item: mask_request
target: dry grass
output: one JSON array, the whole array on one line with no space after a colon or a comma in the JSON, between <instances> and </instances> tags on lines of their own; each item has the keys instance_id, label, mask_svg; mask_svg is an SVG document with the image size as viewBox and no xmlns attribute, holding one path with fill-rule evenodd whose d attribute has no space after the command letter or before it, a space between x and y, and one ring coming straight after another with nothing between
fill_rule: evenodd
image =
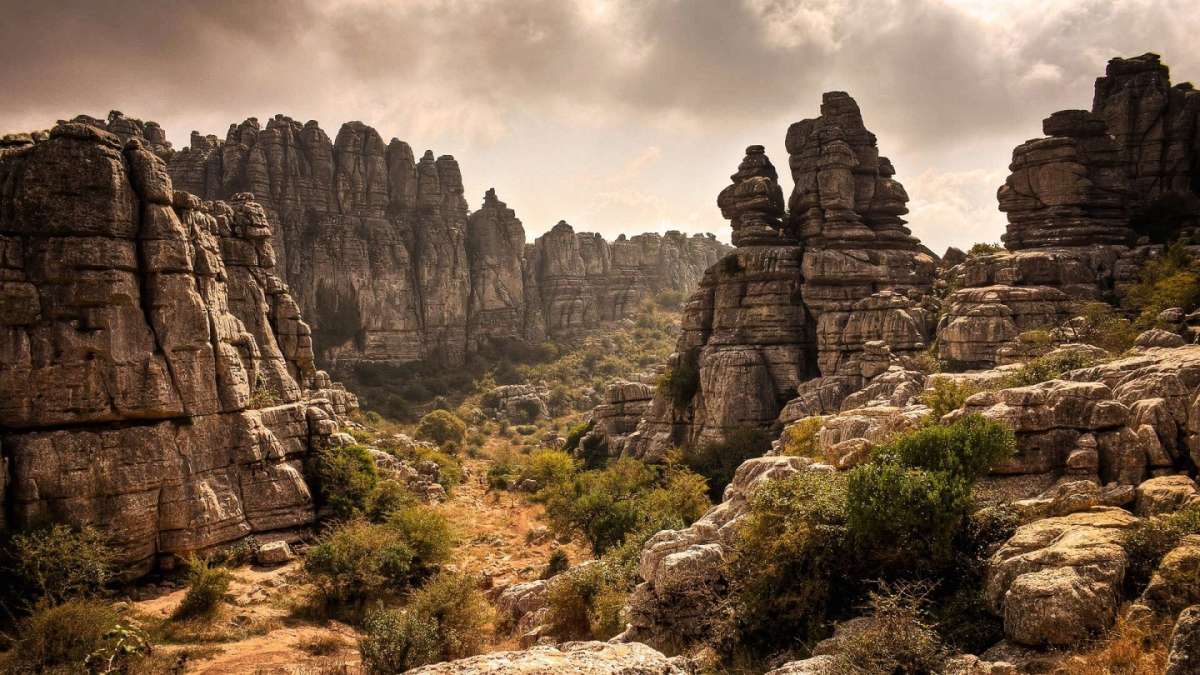
<instances>
[{"instance_id":1,"label":"dry grass","mask_svg":"<svg viewBox=\"0 0 1200 675\"><path fill-rule=\"evenodd\" d=\"M1168 656L1168 646L1166 642L1171 630L1169 623L1151 621L1135 622L1122 618L1106 636L1084 652L1065 658L1056 670L1054 675L1159 675L1164 671Z\"/></svg>"}]
</instances>

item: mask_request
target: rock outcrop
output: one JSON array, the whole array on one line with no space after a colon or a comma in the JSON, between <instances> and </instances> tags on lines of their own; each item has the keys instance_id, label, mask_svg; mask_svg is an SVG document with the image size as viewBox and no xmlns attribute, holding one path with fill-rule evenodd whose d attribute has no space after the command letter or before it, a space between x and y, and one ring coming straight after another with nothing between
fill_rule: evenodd
<instances>
[{"instance_id":1,"label":"rock outcrop","mask_svg":"<svg viewBox=\"0 0 1200 675\"><path fill-rule=\"evenodd\" d=\"M105 127L126 129L125 140L90 121L61 123L46 135L7 138L0 145L0 419L0 446L6 464L4 522L18 528L46 520L103 526L123 563L134 574L189 552L212 548L252 533L307 526L314 518L311 495L302 473L302 460L336 430L335 418L355 402L315 367L310 332L285 284L276 276L271 231L262 207L242 194L226 202L206 202L173 188L166 166L145 139L158 139L155 128L111 115Z\"/></svg>"},{"instance_id":2,"label":"rock outcrop","mask_svg":"<svg viewBox=\"0 0 1200 675\"><path fill-rule=\"evenodd\" d=\"M569 642L561 645L535 647L522 651L496 652L418 668L409 672L415 675L489 675L496 674L527 675L551 675L569 673L575 675L684 675L687 670L659 652L641 644L614 644L599 642Z\"/></svg>"},{"instance_id":3,"label":"rock outcrop","mask_svg":"<svg viewBox=\"0 0 1200 675\"><path fill-rule=\"evenodd\" d=\"M394 139L386 144L374 129L357 121L344 124L332 143L315 122L302 123L278 114L263 127L255 117L230 127L225 139L193 133L190 147L170 155L170 174L179 187L209 199L225 199L238 192L252 192L265 209L284 276L313 327L317 356L324 364L429 360L458 364L489 340L514 339L536 341L632 316L643 297L664 290L686 293L694 288L703 270L727 250L711 236L642 235L609 243L593 233L576 233L563 222L529 247L520 219L489 189L478 212L468 215L460 169L454 157L427 152L418 160L407 143Z\"/></svg>"},{"instance_id":4,"label":"rock outcrop","mask_svg":"<svg viewBox=\"0 0 1200 675\"><path fill-rule=\"evenodd\" d=\"M673 386L657 395L638 430L626 439L613 439L634 456L656 458L672 446L717 441L736 428L771 426L789 401L819 390L832 408L806 411L810 414L836 411L843 397L893 366L924 351L931 340L938 306L931 293L936 262L904 226L907 197L888 159L879 156L874 135L865 128L857 103L842 91L824 94L820 117L793 124L786 135L794 186L790 200L791 215L787 222L778 174L760 146L750 146L729 185L717 196L722 215L730 220L737 249L708 270L684 312L683 332L670 364Z\"/></svg>"}]
</instances>

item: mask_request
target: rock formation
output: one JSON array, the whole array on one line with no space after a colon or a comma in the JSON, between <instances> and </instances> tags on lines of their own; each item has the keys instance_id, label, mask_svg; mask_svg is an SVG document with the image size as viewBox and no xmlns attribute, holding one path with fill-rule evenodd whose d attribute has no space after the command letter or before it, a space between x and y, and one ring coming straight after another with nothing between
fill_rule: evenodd
<instances>
[{"instance_id":1,"label":"rock formation","mask_svg":"<svg viewBox=\"0 0 1200 675\"><path fill-rule=\"evenodd\" d=\"M166 166L146 140L156 129L113 115L105 126L128 131L125 141L92 121L61 123L46 135L6 137L0 145L0 410L0 447L6 467L4 521L16 528L47 520L100 525L110 534L121 562L134 572L255 533L305 526L315 518L310 492L302 474L302 459L335 430L335 418L355 402L315 368L310 333L285 285L276 277L271 231L262 208L245 195L233 195L229 203L207 202L173 188Z\"/></svg>"},{"instance_id":2,"label":"rock formation","mask_svg":"<svg viewBox=\"0 0 1200 675\"><path fill-rule=\"evenodd\" d=\"M1031 140L1014 149L1011 174L998 192L999 207L1008 217L1008 227L1003 239L1009 252L971 258L950 270L951 285L961 287L945 300L946 311L938 331L940 357L969 367L988 367L997 363L996 354L1027 330L1054 328L1072 315L1073 305L1080 300L1115 300L1124 286L1134 280L1141 263L1158 251L1157 245L1196 226L1200 211L1200 131L1200 98L1188 83L1171 86L1167 67L1152 53L1133 58L1110 60L1105 77L1097 78L1092 111L1072 110L1056 112L1043 122L1044 138Z\"/></svg>"},{"instance_id":3,"label":"rock formation","mask_svg":"<svg viewBox=\"0 0 1200 675\"><path fill-rule=\"evenodd\" d=\"M787 221L777 172L760 146L752 146L717 201L724 217L730 220L737 250L709 269L685 312L682 335L670 366L676 386L674 393L660 391L638 431L627 440L614 437L612 445L639 456L656 458L672 446L716 441L735 428L771 426L789 400L820 390L831 393L810 415L836 410L841 398L902 359L924 351L931 340L937 307L931 293L936 261L904 227L907 197L888 160L879 156L874 135L865 129L857 103L843 92L825 93L820 117L796 123L788 130L787 143L795 186L790 200L791 216Z\"/></svg>"},{"instance_id":4,"label":"rock formation","mask_svg":"<svg viewBox=\"0 0 1200 675\"><path fill-rule=\"evenodd\" d=\"M224 140L193 133L190 147L170 155L170 175L181 188L213 200L241 192L252 192L265 209L284 276L313 327L318 359L327 364L431 359L456 365L488 339L540 340L633 315L641 299L660 290L691 291L703 270L727 250L711 236L643 235L610 243L591 233L576 233L562 222L532 246L526 246L523 224L490 189L479 211L468 216L459 166L449 154L436 158L430 151L416 161L410 145L395 139L386 144L375 130L357 121L344 124L333 142L313 121L303 124L278 114L263 128L255 117L231 127Z\"/></svg>"}]
</instances>

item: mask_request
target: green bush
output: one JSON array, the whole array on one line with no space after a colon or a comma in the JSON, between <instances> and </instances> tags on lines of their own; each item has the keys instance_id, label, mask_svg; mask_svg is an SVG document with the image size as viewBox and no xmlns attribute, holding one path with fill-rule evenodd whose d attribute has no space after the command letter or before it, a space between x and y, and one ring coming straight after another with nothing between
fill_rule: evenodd
<instances>
[{"instance_id":1,"label":"green bush","mask_svg":"<svg viewBox=\"0 0 1200 675\"><path fill-rule=\"evenodd\" d=\"M1105 302L1090 302L1080 304L1073 309L1073 313L1082 318L1082 322L1075 330L1074 339L1079 342L1099 347L1113 354L1123 353L1132 347L1137 336L1138 332L1132 323L1118 312L1113 306Z\"/></svg>"},{"instance_id":2,"label":"green bush","mask_svg":"<svg viewBox=\"0 0 1200 675\"><path fill-rule=\"evenodd\" d=\"M679 355L676 363L660 376L657 383L657 389L670 399L676 409L684 409L697 393L700 385L700 375L697 363L698 356L693 350Z\"/></svg>"},{"instance_id":3,"label":"green bush","mask_svg":"<svg viewBox=\"0 0 1200 675\"><path fill-rule=\"evenodd\" d=\"M456 448L461 445L466 433L466 424L451 412L439 409L431 412L422 417L418 424L416 435L418 439L430 441L444 448Z\"/></svg>"},{"instance_id":4,"label":"green bush","mask_svg":"<svg viewBox=\"0 0 1200 675\"><path fill-rule=\"evenodd\" d=\"M999 243L981 242L977 242L970 247L967 252L967 257L975 257L989 255L1002 252L1004 249L1003 245Z\"/></svg>"},{"instance_id":5,"label":"green bush","mask_svg":"<svg viewBox=\"0 0 1200 675\"><path fill-rule=\"evenodd\" d=\"M1052 352L1043 356L1035 358L1024 364L1017 370L1005 376L1002 387L1017 387L1028 386L1055 379L1070 371L1094 365L1099 361L1094 357L1078 351L1067 350L1059 352Z\"/></svg>"},{"instance_id":6,"label":"green bush","mask_svg":"<svg viewBox=\"0 0 1200 675\"><path fill-rule=\"evenodd\" d=\"M377 469L368 449L360 444L324 448L312 454L306 465L306 472L315 493L315 500L319 507L326 507L334 518L341 520L351 519L362 513L379 480Z\"/></svg>"},{"instance_id":7,"label":"green bush","mask_svg":"<svg viewBox=\"0 0 1200 675\"><path fill-rule=\"evenodd\" d=\"M732 610L729 620L734 642L751 651L775 651L780 645L806 641L818 635L830 604L849 599L849 593L840 592L839 570L844 568L848 551L845 542L845 525L847 514L847 486L845 474L806 471L764 483L751 499L748 515L737 525L727 564Z\"/></svg>"},{"instance_id":8,"label":"green bush","mask_svg":"<svg viewBox=\"0 0 1200 675\"><path fill-rule=\"evenodd\" d=\"M325 532L316 545L308 550L303 568L326 604L335 605L359 603L370 598L384 595L387 591L403 588L410 580L416 553L397 530L387 525L378 525L356 520L344 523Z\"/></svg>"},{"instance_id":9,"label":"green bush","mask_svg":"<svg viewBox=\"0 0 1200 675\"><path fill-rule=\"evenodd\" d=\"M714 501L720 500L725 488L731 481L737 468L746 460L764 455L771 449L771 438L767 432L761 429L750 427L745 427L726 432L722 441L710 442L686 449L683 456L684 464L708 480L709 494Z\"/></svg>"},{"instance_id":10,"label":"green bush","mask_svg":"<svg viewBox=\"0 0 1200 675\"><path fill-rule=\"evenodd\" d=\"M971 414L947 426L929 426L898 435L872 453L873 461L852 469L848 479L849 506L847 524L850 535L862 555L882 570L892 572L927 568L936 569L952 562L955 541L970 510L972 484L994 465L1010 456L1015 451L1015 440L1011 431L1002 424Z\"/></svg>"},{"instance_id":11,"label":"green bush","mask_svg":"<svg viewBox=\"0 0 1200 675\"><path fill-rule=\"evenodd\" d=\"M411 576L419 578L432 573L449 559L454 543L454 538L449 521L440 513L429 507L418 505L412 505L393 512L387 520L387 525L398 534L413 555L408 569Z\"/></svg>"},{"instance_id":12,"label":"green bush","mask_svg":"<svg viewBox=\"0 0 1200 675\"><path fill-rule=\"evenodd\" d=\"M480 652L491 615L489 606L477 587L476 580L464 574L442 573L417 590L403 610L382 610L368 617L359 645L364 669L369 673L388 674L397 673L431 663L467 657Z\"/></svg>"},{"instance_id":13,"label":"green bush","mask_svg":"<svg viewBox=\"0 0 1200 675\"><path fill-rule=\"evenodd\" d=\"M549 579L568 570L570 565L567 553L560 548L555 548L551 553L546 567L540 576L540 579Z\"/></svg>"},{"instance_id":14,"label":"green bush","mask_svg":"<svg viewBox=\"0 0 1200 675\"><path fill-rule=\"evenodd\" d=\"M781 444L780 453L787 456L806 457L815 459L820 458L819 436L824 420L822 416L810 416L802 419L786 427L780 437Z\"/></svg>"},{"instance_id":15,"label":"green bush","mask_svg":"<svg viewBox=\"0 0 1200 675\"><path fill-rule=\"evenodd\" d=\"M409 490L407 486L395 480L388 479L380 481L368 496L364 507L365 515L371 522L378 523L385 522L393 512L412 506L418 503L416 496Z\"/></svg>"},{"instance_id":16,"label":"green bush","mask_svg":"<svg viewBox=\"0 0 1200 675\"><path fill-rule=\"evenodd\" d=\"M582 438L594 428L594 421L590 419L571 428L568 433L563 449L567 453L574 453L578 447Z\"/></svg>"},{"instance_id":17,"label":"green bush","mask_svg":"<svg viewBox=\"0 0 1200 675\"><path fill-rule=\"evenodd\" d=\"M655 467L630 458L622 458L605 468L579 473L569 480L547 485L535 497L545 504L550 521L560 533L577 531L583 534L598 555L623 542L627 535L642 528L666 523L678 527L684 526L699 516L708 505L703 493L703 482L681 466Z\"/></svg>"},{"instance_id":18,"label":"green bush","mask_svg":"<svg viewBox=\"0 0 1200 675\"><path fill-rule=\"evenodd\" d=\"M172 619L179 620L207 617L214 615L221 604L232 580L232 574L229 569L222 567L211 567L207 560L193 558L188 561L188 588L183 599L172 615Z\"/></svg>"},{"instance_id":19,"label":"green bush","mask_svg":"<svg viewBox=\"0 0 1200 675\"><path fill-rule=\"evenodd\" d=\"M1164 255L1146 262L1140 272L1138 282L1126 290L1124 301L1125 306L1137 312L1136 327L1142 329L1153 327L1159 313L1168 308L1178 307L1187 312L1194 310L1200 303L1200 272L1190 254L1182 244L1177 243L1168 247Z\"/></svg>"},{"instance_id":20,"label":"green bush","mask_svg":"<svg viewBox=\"0 0 1200 675\"><path fill-rule=\"evenodd\" d=\"M563 451L548 449L539 449L532 452L520 468L520 480L530 479L536 482L539 487L547 486L566 481L573 477L578 472L578 465L575 459L569 454Z\"/></svg>"},{"instance_id":21,"label":"green bush","mask_svg":"<svg viewBox=\"0 0 1200 675\"><path fill-rule=\"evenodd\" d=\"M1138 593L1145 587L1164 556L1178 545L1179 541L1187 535L1200 533L1200 507L1190 506L1173 513L1158 515L1140 520L1126 531L1123 536L1123 544L1129 558L1126 581L1132 590Z\"/></svg>"},{"instance_id":22,"label":"green bush","mask_svg":"<svg viewBox=\"0 0 1200 675\"><path fill-rule=\"evenodd\" d=\"M931 388L922 393L920 401L930 408L929 419L936 424L946 414L963 406L967 398L977 392L977 388L967 381L958 381L944 377L933 379Z\"/></svg>"},{"instance_id":23,"label":"green bush","mask_svg":"<svg viewBox=\"0 0 1200 675\"><path fill-rule=\"evenodd\" d=\"M548 588L546 621L552 635L561 640L582 640L586 639L607 640L624 630L622 610L632 584L630 579L615 565L602 561L582 565L555 578Z\"/></svg>"},{"instance_id":24,"label":"green bush","mask_svg":"<svg viewBox=\"0 0 1200 675\"><path fill-rule=\"evenodd\" d=\"M20 673L70 673L87 672L82 666L91 654L101 651L112 639L111 632L120 625L120 617L108 603L92 600L69 600L61 604L48 604L40 606L20 624L18 634L7 657L0 665L5 666L5 672Z\"/></svg>"},{"instance_id":25,"label":"green bush","mask_svg":"<svg viewBox=\"0 0 1200 675\"><path fill-rule=\"evenodd\" d=\"M99 530L90 526L75 530L65 525L59 524L13 535L4 553L9 587L8 592L15 594L18 604L32 604L42 599L56 604L69 599L94 597L102 593L113 576L115 553Z\"/></svg>"}]
</instances>

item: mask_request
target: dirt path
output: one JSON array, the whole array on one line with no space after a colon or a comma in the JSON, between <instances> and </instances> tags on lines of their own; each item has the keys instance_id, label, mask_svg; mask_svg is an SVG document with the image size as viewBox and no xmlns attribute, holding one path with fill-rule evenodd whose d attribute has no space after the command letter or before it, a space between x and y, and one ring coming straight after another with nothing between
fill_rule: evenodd
<instances>
[{"instance_id":1,"label":"dirt path","mask_svg":"<svg viewBox=\"0 0 1200 675\"><path fill-rule=\"evenodd\" d=\"M210 625L183 632L184 636L158 648L165 663L182 654L187 654L182 672L209 675L326 675L359 673L356 629L336 622L320 624L295 616L293 609L308 590L303 581L300 560L276 568L244 567L235 571L228 602ZM576 543L558 544L550 535L542 508L519 494L487 492L486 473L491 461L480 459L465 459L465 483L454 487L447 502L437 507L448 517L459 539L454 564L464 570L483 575L491 588L538 578L554 548L563 547L572 563L588 558L586 550ZM132 603L132 612L149 622L169 616L185 595L182 589ZM490 640L486 651L516 648L516 638L502 635Z\"/></svg>"}]
</instances>

